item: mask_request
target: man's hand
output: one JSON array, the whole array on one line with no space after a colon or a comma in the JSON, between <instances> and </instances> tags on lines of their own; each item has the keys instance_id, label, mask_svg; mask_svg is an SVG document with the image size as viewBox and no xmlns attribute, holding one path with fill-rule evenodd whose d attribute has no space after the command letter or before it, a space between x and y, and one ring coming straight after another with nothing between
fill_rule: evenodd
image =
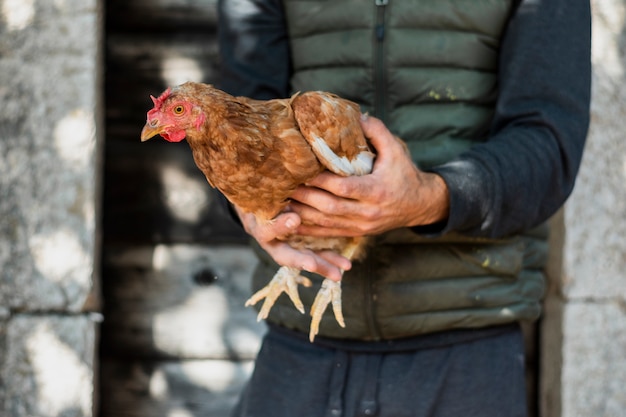
<instances>
[{"instance_id":1,"label":"man's hand","mask_svg":"<svg viewBox=\"0 0 626 417\"><path fill-rule=\"evenodd\" d=\"M336 281L341 281L342 272L351 268L351 262L346 258L331 251L314 252L309 250L298 250L294 249L280 239L293 234L301 223L299 215L295 213L283 213L279 215L270 223L262 224L257 221L254 215L243 212L236 207L235 208L245 229L276 262L282 266L288 266L315 273Z\"/></svg>"},{"instance_id":2,"label":"man's hand","mask_svg":"<svg viewBox=\"0 0 626 417\"><path fill-rule=\"evenodd\" d=\"M364 117L361 122L364 133L376 150L377 155L372 173L364 176L343 177L327 172L322 173L308 184L297 189L292 198L291 210L299 215L301 224L297 229L298 234L318 236L351 236L374 235L397 228L430 224L446 219L449 211L449 198L445 182L438 175L421 171L414 165L404 144L393 135L380 120L370 117Z\"/></svg>"}]
</instances>

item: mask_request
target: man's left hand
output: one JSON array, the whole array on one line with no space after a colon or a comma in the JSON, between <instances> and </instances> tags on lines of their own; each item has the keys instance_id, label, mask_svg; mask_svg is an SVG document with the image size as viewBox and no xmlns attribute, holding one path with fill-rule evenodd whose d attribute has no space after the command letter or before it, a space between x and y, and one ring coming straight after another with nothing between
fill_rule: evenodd
<instances>
[{"instance_id":1,"label":"man's left hand","mask_svg":"<svg viewBox=\"0 0 626 417\"><path fill-rule=\"evenodd\" d=\"M419 170L412 161L405 145L389 131L381 121L372 117L364 117L361 122L364 133L376 151L377 155L372 173L362 176L342 177L329 172L322 173L305 186L299 187L293 195L290 209L300 215L302 223L296 231L300 234L318 236L352 236L375 235L397 228L430 224L446 219L449 211L449 198L446 185L440 176Z\"/></svg>"}]
</instances>

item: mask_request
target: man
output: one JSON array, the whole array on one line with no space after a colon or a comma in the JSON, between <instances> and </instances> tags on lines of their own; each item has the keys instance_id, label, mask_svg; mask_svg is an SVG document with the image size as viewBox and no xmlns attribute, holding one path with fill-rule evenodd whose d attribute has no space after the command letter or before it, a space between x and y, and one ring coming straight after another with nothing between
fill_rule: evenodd
<instances>
[{"instance_id":1,"label":"man","mask_svg":"<svg viewBox=\"0 0 626 417\"><path fill-rule=\"evenodd\" d=\"M573 187L588 127L590 86L590 2L582 0L491 0L487 1L353 0L224 0L219 3L223 75L222 88L234 94L264 99L287 96L294 91L327 90L357 102L373 117L363 117L362 129L378 154L372 174L361 177L341 178L326 172L294 194L290 212L280 215L272 226L257 226L252 216L240 215L243 225L264 251L258 250L261 262L254 280L258 289L274 274L274 261L336 279L344 269L343 293L346 330L334 325L331 317L322 322L318 338L311 345L306 338L308 320L281 297L268 318L269 329L254 373L234 416L524 416L523 346L518 322L538 318L544 286L542 270L547 249L545 221L563 204ZM365 261L353 265L341 256L296 252L275 238L294 232L319 236L371 235L377 237ZM306 305L315 292L301 291ZM409 156L394 135L408 142Z\"/></svg>"}]
</instances>

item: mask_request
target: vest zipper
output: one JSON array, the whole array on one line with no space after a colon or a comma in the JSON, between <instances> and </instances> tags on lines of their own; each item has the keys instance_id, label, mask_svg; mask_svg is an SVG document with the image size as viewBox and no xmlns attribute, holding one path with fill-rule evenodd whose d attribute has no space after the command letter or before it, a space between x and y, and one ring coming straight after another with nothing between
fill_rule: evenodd
<instances>
[{"instance_id":1,"label":"vest zipper","mask_svg":"<svg viewBox=\"0 0 626 417\"><path fill-rule=\"evenodd\" d=\"M387 117L386 110L386 100L385 75L384 48L386 32L385 19L386 6L389 4L389 0L375 0L376 10L375 43L374 73L375 91L375 96L374 111L376 116L385 122Z\"/></svg>"},{"instance_id":2,"label":"vest zipper","mask_svg":"<svg viewBox=\"0 0 626 417\"><path fill-rule=\"evenodd\" d=\"M375 90L374 115L379 118L386 123L386 104L385 95L386 91L385 84L384 46L385 34L385 10L390 0L375 0L376 12L376 23L374 31L374 86ZM381 340L381 334L375 319L375 312L377 300L377 296L375 288L375 274L372 256L367 256L364 261L365 283L364 298L365 296L365 318L370 337L374 340Z\"/></svg>"}]
</instances>

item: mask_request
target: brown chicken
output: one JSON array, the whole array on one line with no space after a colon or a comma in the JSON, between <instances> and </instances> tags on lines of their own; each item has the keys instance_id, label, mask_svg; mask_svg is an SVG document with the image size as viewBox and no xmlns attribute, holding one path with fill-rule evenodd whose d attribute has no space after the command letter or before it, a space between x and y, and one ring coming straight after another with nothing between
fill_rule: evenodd
<instances>
[{"instance_id":1,"label":"brown chicken","mask_svg":"<svg viewBox=\"0 0 626 417\"><path fill-rule=\"evenodd\" d=\"M341 176L362 175L371 172L374 156L367 144L359 124L360 112L358 105L330 93L310 92L294 95L290 98L264 101L232 96L209 85L189 82L167 90L158 98L151 97L155 107L148 112L146 124L141 132L141 140L145 141L158 134L170 142L177 142L186 138L192 150L195 162L212 186L217 188L235 205L245 212L253 213L259 223L269 223L285 209L294 190L327 169ZM253 295L245 304L252 305L265 298L258 320L266 318L275 301L282 292L286 292L300 312L305 312L297 290L297 284L311 286L310 280L301 276L298 268L282 266L267 286ZM352 260L363 257L366 238L324 238L293 235L283 239L295 249L332 250ZM311 308L310 341L317 335L323 312L331 302L337 323L345 327L341 306L341 283L325 278Z\"/></svg>"}]
</instances>

